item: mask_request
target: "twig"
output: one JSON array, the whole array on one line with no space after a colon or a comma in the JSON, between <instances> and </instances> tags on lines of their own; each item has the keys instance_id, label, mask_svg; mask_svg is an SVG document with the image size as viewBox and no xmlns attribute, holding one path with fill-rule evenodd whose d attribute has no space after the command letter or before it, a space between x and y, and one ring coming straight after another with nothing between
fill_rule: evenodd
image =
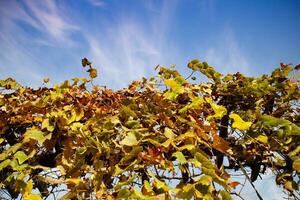
<instances>
[{"instance_id":1,"label":"twig","mask_svg":"<svg viewBox=\"0 0 300 200\"><path fill-rule=\"evenodd\" d=\"M245 200L241 195L235 192L230 193L237 196L241 199L244 200Z\"/></svg>"},{"instance_id":2,"label":"twig","mask_svg":"<svg viewBox=\"0 0 300 200\"><path fill-rule=\"evenodd\" d=\"M243 184L239 192L238 191L239 196L244 187L246 183L247 178L245 177L244 183Z\"/></svg>"},{"instance_id":3,"label":"twig","mask_svg":"<svg viewBox=\"0 0 300 200\"><path fill-rule=\"evenodd\" d=\"M239 166L240 164L241 169L245 176L248 180L251 185L255 191L257 195L260 200L264 200L263 199L255 187L251 180L246 171L240 162L238 161Z\"/></svg>"},{"instance_id":4,"label":"twig","mask_svg":"<svg viewBox=\"0 0 300 200\"><path fill-rule=\"evenodd\" d=\"M195 72L196 71L192 71L192 72L189 76L185 78L185 80L189 79Z\"/></svg>"}]
</instances>

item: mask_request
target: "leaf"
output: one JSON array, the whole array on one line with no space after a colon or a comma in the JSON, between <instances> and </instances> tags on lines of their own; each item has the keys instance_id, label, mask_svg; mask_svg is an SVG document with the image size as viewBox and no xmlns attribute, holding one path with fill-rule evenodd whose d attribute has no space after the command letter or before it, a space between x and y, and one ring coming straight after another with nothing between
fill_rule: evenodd
<instances>
[{"instance_id":1,"label":"leaf","mask_svg":"<svg viewBox=\"0 0 300 200\"><path fill-rule=\"evenodd\" d=\"M197 152L195 155L195 159L201 163L202 167L209 168L215 168L215 167L209 159L201 153Z\"/></svg>"},{"instance_id":2,"label":"leaf","mask_svg":"<svg viewBox=\"0 0 300 200\"><path fill-rule=\"evenodd\" d=\"M94 68L92 68L88 70L90 78L91 77L92 78L96 78L97 76L97 70Z\"/></svg>"},{"instance_id":3,"label":"leaf","mask_svg":"<svg viewBox=\"0 0 300 200\"><path fill-rule=\"evenodd\" d=\"M176 157L178 161L180 164L184 164L188 162L187 161L185 157L182 152L178 151L174 153L173 152L172 156Z\"/></svg>"},{"instance_id":4,"label":"leaf","mask_svg":"<svg viewBox=\"0 0 300 200\"><path fill-rule=\"evenodd\" d=\"M47 119L43 120L41 128L43 129L47 129L50 133L51 132L54 130L54 126L50 125L48 117Z\"/></svg>"},{"instance_id":5,"label":"leaf","mask_svg":"<svg viewBox=\"0 0 300 200\"><path fill-rule=\"evenodd\" d=\"M169 79L164 81L165 85L169 86L170 88L174 90L182 86L173 79Z\"/></svg>"},{"instance_id":6,"label":"leaf","mask_svg":"<svg viewBox=\"0 0 300 200\"><path fill-rule=\"evenodd\" d=\"M201 176L199 180L197 182L202 184L203 185L207 185L207 186L211 185L212 179L212 177L210 176L205 175Z\"/></svg>"},{"instance_id":7,"label":"leaf","mask_svg":"<svg viewBox=\"0 0 300 200\"><path fill-rule=\"evenodd\" d=\"M207 120L214 119L212 118L220 119L227 113L227 109L223 106L222 105L218 105L214 103L210 100L209 101L209 102L215 114L211 116L208 116Z\"/></svg>"},{"instance_id":8,"label":"leaf","mask_svg":"<svg viewBox=\"0 0 300 200\"><path fill-rule=\"evenodd\" d=\"M138 144L138 142L134 133L133 132L129 132L125 138L120 142L121 145L132 146L134 146Z\"/></svg>"},{"instance_id":9,"label":"leaf","mask_svg":"<svg viewBox=\"0 0 300 200\"><path fill-rule=\"evenodd\" d=\"M299 174L300 172L300 158L298 157L295 161L294 159L293 165L293 169L297 171Z\"/></svg>"},{"instance_id":10,"label":"leaf","mask_svg":"<svg viewBox=\"0 0 300 200\"><path fill-rule=\"evenodd\" d=\"M153 195L154 193L154 192L150 184L147 180L144 180L144 182L143 186L141 190L144 195Z\"/></svg>"},{"instance_id":11,"label":"leaf","mask_svg":"<svg viewBox=\"0 0 300 200\"><path fill-rule=\"evenodd\" d=\"M128 199L131 194L130 190L127 188L122 188L118 193L118 199Z\"/></svg>"},{"instance_id":12,"label":"leaf","mask_svg":"<svg viewBox=\"0 0 300 200\"><path fill-rule=\"evenodd\" d=\"M24 137L24 141L27 142L31 140L31 139L35 140L41 145L43 144L46 139L42 131L40 130L36 127L33 127L29 129L25 132Z\"/></svg>"},{"instance_id":13,"label":"leaf","mask_svg":"<svg viewBox=\"0 0 300 200\"><path fill-rule=\"evenodd\" d=\"M194 184L189 184L189 183L185 185L184 185L182 189L181 189L177 192L176 197L180 199L192 199L192 198L194 195L195 189Z\"/></svg>"},{"instance_id":14,"label":"leaf","mask_svg":"<svg viewBox=\"0 0 300 200\"><path fill-rule=\"evenodd\" d=\"M10 159L8 159L4 160L4 161L0 163L0 171L1 171L5 168L10 165L11 161Z\"/></svg>"},{"instance_id":15,"label":"leaf","mask_svg":"<svg viewBox=\"0 0 300 200\"><path fill-rule=\"evenodd\" d=\"M82 60L82 66L84 67L88 65L91 65L92 64L88 59L84 57Z\"/></svg>"},{"instance_id":16,"label":"leaf","mask_svg":"<svg viewBox=\"0 0 300 200\"><path fill-rule=\"evenodd\" d=\"M28 157L23 151L19 151L17 152L16 152L14 156L18 161L20 165L25 162L28 158Z\"/></svg>"},{"instance_id":17,"label":"leaf","mask_svg":"<svg viewBox=\"0 0 300 200\"><path fill-rule=\"evenodd\" d=\"M233 122L232 127L235 128L236 128L240 130L247 130L251 127L252 123L253 122L246 122L237 114L233 113L228 116L235 121Z\"/></svg>"},{"instance_id":18,"label":"leaf","mask_svg":"<svg viewBox=\"0 0 300 200\"><path fill-rule=\"evenodd\" d=\"M220 192L222 199L223 200L232 200L232 198L228 192L224 190L221 190Z\"/></svg>"},{"instance_id":19,"label":"leaf","mask_svg":"<svg viewBox=\"0 0 300 200\"><path fill-rule=\"evenodd\" d=\"M295 190L298 190L298 186L296 182L294 181L287 181L284 183L284 187L288 190L292 192Z\"/></svg>"},{"instance_id":20,"label":"leaf","mask_svg":"<svg viewBox=\"0 0 300 200\"><path fill-rule=\"evenodd\" d=\"M44 83L48 83L50 79L48 78L44 78L43 81Z\"/></svg>"},{"instance_id":21,"label":"leaf","mask_svg":"<svg viewBox=\"0 0 300 200\"><path fill-rule=\"evenodd\" d=\"M225 180L216 174L216 171L212 168L210 168L202 167L202 171L204 174L212 177L213 181L221 185L225 188L227 189L228 187L226 180Z\"/></svg>"},{"instance_id":22,"label":"leaf","mask_svg":"<svg viewBox=\"0 0 300 200\"><path fill-rule=\"evenodd\" d=\"M71 183L77 185L78 185L83 181L79 178L70 178L66 179L67 184L68 183Z\"/></svg>"},{"instance_id":23,"label":"leaf","mask_svg":"<svg viewBox=\"0 0 300 200\"><path fill-rule=\"evenodd\" d=\"M255 138L260 142L264 144L268 144L268 137L264 135L260 135L257 137Z\"/></svg>"},{"instance_id":24,"label":"leaf","mask_svg":"<svg viewBox=\"0 0 300 200\"><path fill-rule=\"evenodd\" d=\"M230 185L232 188L236 188L236 186L240 185L240 183L236 181L232 181L231 183L230 181Z\"/></svg>"},{"instance_id":25,"label":"leaf","mask_svg":"<svg viewBox=\"0 0 300 200\"><path fill-rule=\"evenodd\" d=\"M167 127L166 127L164 131L164 135L168 138L171 139L175 137L175 135L171 129Z\"/></svg>"},{"instance_id":26,"label":"leaf","mask_svg":"<svg viewBox=\"0 0 300 200\"><path fill-rule=\"evenodd\" d=\"M31 194L26 197L26 199L24 196L24 200L42 200L42 197L38 194Z\"/></svg>"},{"instance_id":27,"label":"leaf","mask_svg":"<svg viewBox=\"0 0 300 200\"><path fill-rule=\"evenodd\" d=\"M181 113L185 112L189 109L195 109L200 108L200 107L204 102L204 101L203 97L197 97L193 99L191 103L185 106L179 110L179 113Z\"/></svg>"},{"instance_id":28,"label":"leaf","mask_svg":"<svg viewBox=\"0 0 300 200\"><path fill-rule=\"evenodd\" d=\"M8 157L10 153L15 153L18 149L22 147L23 144L21 143L17 143L15 144L7 149L7 150L0 154L0 161L1 161L7 158L7 155Z\"/></svg>"},{"instance_id":29,"label":"leaf","mask_svg":"<svg viewBox=\"0 0 300 200\"><path fill-rule=\"evenodd\" d=\"M221 137L217 135L214 135L213 140L213 145L212 147L217 150L225 154L229 152L226 152L230 149L229 142L228 142L224 139Z\"/></svg>"}]
</instances>

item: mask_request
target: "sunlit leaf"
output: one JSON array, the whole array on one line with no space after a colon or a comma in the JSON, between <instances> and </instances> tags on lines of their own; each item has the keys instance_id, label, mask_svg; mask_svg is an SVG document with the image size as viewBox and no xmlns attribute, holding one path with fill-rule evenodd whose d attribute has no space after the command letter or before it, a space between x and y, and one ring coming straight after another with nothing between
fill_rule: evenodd
<instances>
[{"instance_id":1,"label":"sunlit leaf","mask_svg":"<svg viewBox=\"0 0 300 200\"><path fill-rule=\"evenodd\" d=\"M134 133L135 132L129 132L125 138L120 142L121 145L132 146L137 145L138 143L138 142Z\"/></svg>"},{"instance_id":2,"label":"sunlit leaf","mask_svg":"<svg viewBox=\"0 0 300 200\"><path fill-rule=\"evenodd\" d=\"M43 132L36 127L31 127L33 128L28 129L24 135L24 141L27 142L32 139L37 141L39 144L43 144L46 139Z\"/></svg>"},{"instance_id":3,"label":"sunlit leaf","mask_svg":"<svg viewBox=\"0 0 300 200\"><path fill-rule=\"evenodd\" d=\"M299 174L300 172L300 158L298 157L297 159L293 161L293 169L297 171Z\"/></svg>"},{"instance_id":4,"label":"sunlit leaf","mask_svg":"<svg viewBox=\"0 0 300 200\"><path fill-rule=\"evenodd\" d=\"M28 158L28 157L23 151L19 151L15 153L14 157L18 160L19 164L21 164L27 160Z\"/></svg>"},{"instance_id":5,"label":"sunlit leaf","mask_svg":"<svg viewBox=\"0 0 300 200\"><path fill-rule=\"evenodd\" d=\"M233 122L232 127L235 128L236 128L240 130L247 130L251 127L252 123L253 122L247 122L242 119L238 114L233 113L228 116L235 121Z\"/></svg>"},{"instance_id":6,"label":"sunlit leaf","mask_svg":"<svg viewBox=\"0 0 300 200\"><path fill-rule=\"evenodd\" d=\"M165 136L170 139L174 138L175 136L175 135L171 129L167 127L166 127L164 131Z\"/></svg>"},{"instance_id":7,"label":"sunlit leaf","mask_svg":"<svg viewBox=\"0 0 300 200\"><path fill-rule=\"evenodd\" d=\"M172 154L175 158L176 156L176 160L177 159L179 163L183 164L187 163L187 161L185 157L182 152L179 151Z\"/></svg>"},{"instance_id":8,"label":"sunlit leaf","mask_svg":"<svg viewBox=\"0 0 300 200\"><path fill-rule=\"evenodd\" d=\"M268 137L264 135L258 135L260 136L256 137L257 140L262 143L267 144L268 142Z\"/></svg>"}]
</instances>

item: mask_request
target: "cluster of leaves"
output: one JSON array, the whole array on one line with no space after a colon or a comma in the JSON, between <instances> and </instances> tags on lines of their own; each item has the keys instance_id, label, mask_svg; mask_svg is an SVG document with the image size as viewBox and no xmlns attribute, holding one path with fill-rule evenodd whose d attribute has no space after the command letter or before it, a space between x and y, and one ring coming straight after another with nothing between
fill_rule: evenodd
<instances>
[{"instance_id":1,"label":"cluster of leaves","mask_svg":"<svg viewBox=\"0 0 300 200\"><path fill-rule=\"evenodd\" d=\"M251 183L269 167L276 175L276 183L283 186L292 195L296 195L299 190L300 156L299 80L295 77L290 77L293 67L283 64L270 75L264 75L257 78L247 77L239 73L224 75L217 72L205 62L194 60L187 65L194 73L199 71L211 80L207 83L192 83L173 68L157 67L159 76L132 82L126 89L114 91L105 87L95 86L89 90L87 85L98 75L96 70L85 57L82 61L83 68L87 66L90 78L76 78L54 86L35 89L22 86L12 79L0 80L0 188L14 198L21 194L24 199L40 199L56 193L60 190L67 190L61 199L117 198L134 199L169 199L173 197L188 199L231 199L232 191L239 183L231 180L230 175L231 170L241 170ZM247 174L250 168L251 176Z\"/></svg>"}]
</instances>

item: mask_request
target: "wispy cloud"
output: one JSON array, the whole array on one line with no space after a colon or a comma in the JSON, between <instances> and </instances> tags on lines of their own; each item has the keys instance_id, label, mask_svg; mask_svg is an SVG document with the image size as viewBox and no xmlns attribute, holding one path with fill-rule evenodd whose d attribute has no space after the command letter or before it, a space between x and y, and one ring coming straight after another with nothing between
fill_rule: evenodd
<instances>
[{"instance_id":1,"label":"wispy cloud","mask_svg":"<svg viewBox=\"0 0 300 200\"><path fill-rule=\"evenodd\" d=\"M34 1L26 0L25 3L28 8L33 15L35 22L40 26L36 27L40 30L39 31L44 33L52 37L57 40L71 42L69 37L69 33L75 30L77 30L80 28L75 25L67 21L68 17L62 14L59 9L58 9L56 4L55 1L50 0L40 1Z\"/></svg>"},{"instance_id":2,"label":"wispy cloud","mask_svg":"<svg viewBox=\"0 0 300 200\"><path fill-rule=\"evenodd\" d=\"M251 73L248 59L242 50L240 44L235 35L232 29L228 28L226 28L221 34L219 39L218 39L216 44L206 50L204 57L208 62L222 72L227 73L241 72L244 73L249 74Z\"/></svg>"},{"instance_id":3,"label":"wispy cloud","mask_svg":"<svg viewBox=\"0 0 300 200\"><path fill-rule=\"evenodd\" d=\"M8 12L1 14L6 19L2 21L7 24L0 29L4 36L1 40L6 40L5 44L0 45L3 46L10 41L15 41L5 46L13 52L15 48L21 54L27 55L28 59L22 61L22 64L12 58L6 58L11 60L6 62L6 66L10 66L13 71L21 71L25 66L43 73L42 69L38 70L33 67L38 65L38 59L35 51L39 45L49 49L57 48L66 52L68 51L72 52L72 59L77 56L79 61L82 56L88 56L99 69L100 75L99 82L115 88L124 87L133 80L146 76L154 72L153 68L158 64L169 64L171 58L177 50L167 37L169 27L172 22L172 16L176 8L176 2L169 5L167 1L155 3L145 3L145 12L151 12L145 21L141 21L135 14L122 13L116 22L103 25L102 21L100 20L94 24L92 29L86 27L88 25L82 22L80 14L69 16L72 12L72 8L67 8L65 4L59 4L55 1L47 0L42 2L36 1L25 0L22 2L12 1L13 10L17 11L21 14L16 16ZM25 29L18 23L21 21L28 25L39 34L32 35L29 29ZM97 7L105 6L105 2L102 1L90 0L89 3ZM10 33L17 32L20 38L12 37ZM84 40L80 41L71 38L75 35ZM2 51L3 56L7 56L7 53ZM28 44L36 46L29 48ZM48 57L43 61L50 61ZM39 63L42 67L46 64ZM58 75L64 77L64 73ZM85 52L79 49L85 49ZM65 10L69 12L62 12Z\"/></svg>"},{"instance_id":4,"label":"wispy cloud","mask_svg":"<svg viewBox=\"0 0 300 200\"><path fill-rule=\"evenodd\" d=\"M146 22L150 26L140 23L138 19L129 16L125 16L117 23L106 29L99 30L98 34L84 34L89 46L89 52L92 60L100 65L99 71L102 72L102 75L112 87L124 87L133 80L149 75L157 64L167 64L166 58L174 51L171 48L167 51L170 46L167 40L166 35L175 6L168 6L165 1L161 7L156 7L147 3L146 8L156 13L155 17L151 18Z\"/></svg>"},{"instance_id":5,"label":"wispy cloud","mask_svg":"<svg viewBox=\"0 0 300 200\"><path fill-rule=\"evenodd\" d=\"M43 53L38 50L44 46L52 48L62 47L66 48L74 46L74 42L71 37L72 32L79 30L78 27L69 21L67 16L59 9L55 1L48 0L44 1L13 1L1 1L0 4L0 59L1 59L0 64L1 78L11 76L24 83L36 86L40 84L43 76L48 70L43 70L45 66L51 66L51 63L45 63L49 58L45 52Z\"/></svg>"},{"instance_id":6,"label":"wispy cloud","mask_svg":"<svg viewBox=\"0 0 300 200\"><path fill-rule=\"evenodd\" d=\"M101 7L105 6L107 4L102 0L88 0L89 2L92 6Z\"/></svg>"}]
</instances>

